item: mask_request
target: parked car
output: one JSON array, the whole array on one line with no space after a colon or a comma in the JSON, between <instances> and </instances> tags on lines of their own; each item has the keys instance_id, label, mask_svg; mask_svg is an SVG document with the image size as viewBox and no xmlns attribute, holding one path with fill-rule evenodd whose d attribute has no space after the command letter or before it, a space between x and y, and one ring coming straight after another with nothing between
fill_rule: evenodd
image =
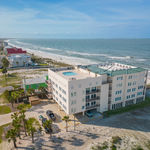
<instances>
[{"instance_id":1,"label":"parked car","mask_svg":"<svg viewBox=\"0 0 150 150\"><path fill-rule=\"evenodd\" d=\"M56 119L56 118L53 112L49 110L47 110L46 113L49 119L53 120L54 122Z\"/></svg>"},{"instance_id":2,"label":"parked car","mask_svg":"<svg viewBox=\"0 0 150 150\"><path fill-rule=\"evenodd\" d=\"M42 120L44 117L41 115L39 115L39 120L43 121Z\"/></svg>"},{"instance_id":3,"label":"parked car","mask_svg":"<svg viewBox=\"0 0 150 150\"><path fill-rule=\"evenodd\" d=\"M47 119L43 117L42 120L42 126L43 124Z\"/></svg>"},{"instance_id":4,"label":"parked car","mask_svg":"<svg viewBox=\"0 0 150 150\"><path fill-rule=\"evenodd\" d=\"M93 117L94 114L90 111L86 111L85 114L89 117Z\"/></svg>"},{"instance_id":5,"label":"parked car","mask_svg":"<svg viewBox=\"0 0 150 150\"><path fill-rule=\"evenodd\" d=\"M53 130L46 127L44 127L46 133L51 133L52 131Z\"/></svg>"}]
</instances>

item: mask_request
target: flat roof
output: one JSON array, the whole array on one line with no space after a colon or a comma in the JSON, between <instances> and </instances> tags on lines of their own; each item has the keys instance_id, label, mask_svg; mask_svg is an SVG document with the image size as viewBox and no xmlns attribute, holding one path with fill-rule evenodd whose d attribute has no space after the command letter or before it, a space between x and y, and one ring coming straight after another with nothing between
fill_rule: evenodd
<instances>
[{"instance_id":1,"label":"flat roof","mask_svg":"<svg viewBox=\"0 0 150 150\"><path fill-rule=\"evenodd\" d=\"M88 73L80 71L81 70L75 69L68 69L70 70L65 70L57 71L57 75L58 74L64 78L68 80L76 80L88 78L93 77L93 76ZM65 75L62 73L67 73L65 72L69 72L69 75Z\"/></svg>"},{"instance_id":2,"label":"flat roof","mask_svg":"<svg viewBox=\"0 0 150 150\"><path fill-rule=\"evenodd\" d=\"M41 83L45 83L46 79L46 77L40 77L36 78L26 79L24 80L23 78L23 83L25 83L25 85L37 84Z\"/></svg>"},{"instance_id":3,"label":"flat roof","mask_svg":"<svg viewBox=\"0 0 150 150\"><path fill-rule=\"evenodd\" d=\"M97 74L107 74L109 76L113 76L125 74L130 74L140 72L147 70L146 69L138 67L127 65L116 63L112 63L110 64L98 65L94 65L84 66L85 69L89 69L88 70Z\"/></svg>"}]
</instances>

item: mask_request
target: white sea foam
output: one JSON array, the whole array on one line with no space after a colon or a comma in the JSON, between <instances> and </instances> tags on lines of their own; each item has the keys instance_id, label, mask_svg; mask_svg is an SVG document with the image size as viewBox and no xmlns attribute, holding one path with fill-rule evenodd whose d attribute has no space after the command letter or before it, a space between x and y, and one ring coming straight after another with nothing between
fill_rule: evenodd
<instances>
[{"instance_id":1,"label":"white sea foam","mask_svg":"<svg viewBox=\"0 0 150 150\"><path fill-rule=\"evenodd\" d=\"M55 59L55 60L67 63L74 64L85 64L96 63L100 63L100 61L96 62L88 59L75 57L76 56L65 56L65 54L63 55L51 53L53 51L62 51L64 50L52 48L46 47L40 47L29 43L25 43L17 41L14 42L18 43L16 45L12 43L9 40L9 45L14 46L12 47L16 47L18 46L28 51L29 52L34 53L36 55L48 58ZM115 60L130 61L128 60L134 61L132 60L141 62L143 61L147 61L144 59L139 59L139 58L137 59L131 56L114 56L106 54L94 53L90 54L92 53L86 53L82 52L72 51L66 50L68 51L64 51L65 52L71 55L71 54L75 55L88 56L94 56L105 57L111 60ZM43 51L45 50L49 51L48 53ZM26 47L31 47L29 48Z\"/></svg>"},{"instance_id":2,"label":"white sea foam","mask_svg":"<svg viewBox=\"0 0 150 150\"><path fill-rule=\"evenodd\" d=\"M62 62L74 65L81 65L94 64L99 62L92 61L88 59L80 58L69 56L65 56L57 54L49 53L35 49L27 48L23 46L20 46L21 48L26 50L30 53L32 53L36 55L44 58L48 58L53 59L53 60ZM17 47L19 45L17 45L10 43L8 44L13 47Z\"/></svg>"},{"instance_id":3,"label":"white sea foam","mask_svg":"<svg viewBox=\"0 0 150 150\"><path fill-rule=\"evenodd\" d=\"M95 54L97 53L94 54L81 52L71 51L65 51L69 54L76 54L84 56L103 56L107 57L109 55L105 54Z\"/></svg>"}]
</instances>

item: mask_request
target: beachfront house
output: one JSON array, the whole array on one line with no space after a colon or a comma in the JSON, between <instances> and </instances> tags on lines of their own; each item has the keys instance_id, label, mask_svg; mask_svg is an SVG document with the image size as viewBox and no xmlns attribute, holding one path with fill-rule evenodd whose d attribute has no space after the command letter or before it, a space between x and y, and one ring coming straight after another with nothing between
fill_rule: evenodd
<instances>
[{"instance_id":1,"label":"beachfront house","mask_svg":"<svg viewBox=\"0 0 150 150\"><path fill-rule=\"evenodd\" d=\"M146 85L147 75L147 70L137 67L116 63L112 63L110 64L99 65L79 66L74 68L70 67L64 68L58 68L48 69L48 82L47 80L48 85L49 97L54 99L58 104L67 114L71 114L84 113L89 110L95 110L99 112L104 112L108 110L112 110L116 109L141 102L145 100Z\"/></svg>"},{"instance_id":2,"label":"beachfront house","mask_svg":"<svg viewBox=\"0 0 150 150\"><path fill-rule=\"evenodd\" d=\"M9 62L9 67L23 67L32 65L31 57L28 55L19 55L15 54L17 55L12 55L7 57L7 58Z\"/></svg>"},{"instance_id":3,"label":"beachfront house","mask_svg":"<svg viewBox=\"0 0 150 150\"><path fill-rule=\"evenodd\" d=\"M10 65L8 66L11 67L22 67L32 65L31 56L27 55L27 52L21 49L22 48L18 48L12 47L14 48L6 47L5 48L5 54L7 57Z\"/></svg>"}]
</instances>

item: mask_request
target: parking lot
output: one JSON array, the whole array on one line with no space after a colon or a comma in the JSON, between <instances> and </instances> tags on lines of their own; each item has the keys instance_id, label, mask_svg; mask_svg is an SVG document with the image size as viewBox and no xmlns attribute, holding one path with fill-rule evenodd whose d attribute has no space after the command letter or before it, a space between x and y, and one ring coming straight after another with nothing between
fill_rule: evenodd
<instances>
[{"instance_id":1,"label":"parking lot","mask_svg":"<svg viewBox=\"0 0 150 150\"><path fill-rule=\"evenodd\" d=\"M53 123L57 131L59 127L59 129L60 131L65 130L66 125L64 121L62 121L62 118L66 115L67 115L60 107L59 105L52 100L48 101L50 100L44 99L46 100L42 100L40 104L33 106L32 107L27 113L27 117L34 117L38 119L39 121L39 116L41 115L46 118L48 119L47 114L46 116L46 111L49 110L53 111L54 114L56 118L56 122L55 120ZM95 113L93 117L92 118L88 118L85 114L84 117L81 112L80 114L74 115L76 116L70 115L69 117L71 121L68 124L68 128L74 126L74 119L75 121L75 125L78 126L81 124L83 124L89 121L94 120L97 118L102 118L102 115L99 113Z\"/></svg>"}]
</instances>

